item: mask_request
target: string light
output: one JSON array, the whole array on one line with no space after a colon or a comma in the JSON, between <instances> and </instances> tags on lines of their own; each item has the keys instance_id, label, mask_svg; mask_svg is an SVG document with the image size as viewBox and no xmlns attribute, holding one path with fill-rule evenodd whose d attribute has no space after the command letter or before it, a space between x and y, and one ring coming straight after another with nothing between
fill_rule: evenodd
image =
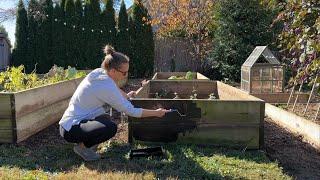
<instances>
[{"instance_id":1,"label":"string light","mask_svg":"<svg viewBox=\"0 0 320 180\"><path fill-rule=\"evenodd\" d=\"M116 28L118 27L114 27L118 33L122 31L119 29ZM76 29L77 26L75 25L70 26L74 29ZM102 35L103 31L104 30L96 30L98 32L100 32ZM85 31L85 28L83 27L81 28L80 26L79 29L82 29L80 30ZM55 17L54 21L57 22L60 20L56 18ZM63 25L66 26L67 26L67 22L63 22ZM129 28L126 28L125 31L129 31ZM91 32L94 32L95 31L94 29L91 29ZM112 33L112 30L109 30L109 33ZM47 17L49 17L49 15L44 15ZM32 16L36 17L35 15ZM38 10L37 14L39 12ZM144 26L144 24L141 25Z\"/></svg>"}]
</instances>

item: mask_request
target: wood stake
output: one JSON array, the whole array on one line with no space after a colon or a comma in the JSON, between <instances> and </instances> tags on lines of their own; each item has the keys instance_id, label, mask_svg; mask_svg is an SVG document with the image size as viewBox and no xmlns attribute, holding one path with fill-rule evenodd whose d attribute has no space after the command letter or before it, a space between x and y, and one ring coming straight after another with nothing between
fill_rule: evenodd
<instances>
[{"instance_id":1,"label":"wood stake","mask_svg":"<svg viewBox=\"0 0 320 180\"><path fill-rule=\"evenodd\" d=\"M303 113L303 115L304 117L306 113L310 102L312 98L315 88L317 84L318 75L317 73L315 80L311 91L309 97L307 104Z\"/></svg>"},{"instance_id":2,"label":"wood stake","mask_svg":"<svg viewBox=\"0 0 320 180\"><path fill-rule=\"evenodd\" d=\"M319 105L317 112L315 116L314 121L316 121L320 110L320 102Z\"/></svg>"},{"instance_id":3,"label":"wood stake","mask_svg":"<svg viewBox=\"0 0 320 180\"><path fill-rule=\"evenodd\" d=\"M304 81L302 79L302 81L297 94L296 97L292 110L293 113L299 96L300 91L301 92L303 84Z\"/></svg>"},{"instance_id":4,"label":"wood stake","mask_svg":"<svg viewBox=\"0 0 320 180\"><path fill-rule=\"evenodd\" d=\"M294 93L294 90L296 85L296 81L295 79L293 87L290 94L287 104L287 109L289 105L292 97Z\"/></svg>"}]
</instances>

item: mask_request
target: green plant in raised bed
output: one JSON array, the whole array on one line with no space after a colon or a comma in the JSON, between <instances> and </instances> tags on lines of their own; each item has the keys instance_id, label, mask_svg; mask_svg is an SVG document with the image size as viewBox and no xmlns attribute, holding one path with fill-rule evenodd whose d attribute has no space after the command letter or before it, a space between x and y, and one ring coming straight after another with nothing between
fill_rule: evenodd
<instances>
[{"instance_id":1,"label":"green plant in raised bed","mask_svg":"<svg viewBox=\"0 0 320 180\"><path fill-rule=\"evenodd\" d=\"M41 78L33 71L32 73L28 74L27 75L24 71L24 67L25 66L21 65L17 67L8 67L6 71L0 73L0 91L9 92L14 92L32 88L48 84L50 84L65 80L67 80L75 78L83 77L87 74L84 72L77 72L76 68L69 67L65 71L62 67L58 67L55 65L53 66L50 71Z\"/></svg>"},{"instance_id":2,"label":"green plant in raised bed","mask_svg":"<svg viewBox=\"0 0 320 180\"><path fill-rule=\"evenodd\" d=\"M172 80L191 80L195 79L196 75L194 72L188 71L185 76L171 76L167 79Z\"/></svg>"},{"instance_id":3,"label":"green plant in raised bed","mask_svg":"<svg viewBox=\"0 0 320 180\"><path fill-rule=\"evenodd\" d=\"M188 71L185 76L186 81L187 80L191 80L195 79L195 73L194 73L190 71Z\"/></svg>"}]
</instances>

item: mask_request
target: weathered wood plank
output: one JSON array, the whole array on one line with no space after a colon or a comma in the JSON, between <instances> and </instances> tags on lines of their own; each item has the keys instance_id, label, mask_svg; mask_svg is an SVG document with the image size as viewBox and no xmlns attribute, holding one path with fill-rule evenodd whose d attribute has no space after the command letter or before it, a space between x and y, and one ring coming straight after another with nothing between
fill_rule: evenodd
<instances>
[{"instance_id":1,"label":"weathered wood plank","mask_svg":"<svg viewBox=\"0 0 320 180\"><path fill-rule=\"evenodd\" d=\"M258 102L243 102L239 101L235 102L229 101L221 101L217 100L219 101L196 101L197 107L201 109L201 122L207 122L224 123L228 123L232 124L237 123L260 123L260 117L261 119L260 112L261 114L260 107L260 103Z\"/></svg>"},{"instance_id":2,"label":"weathered wood plank","mask_svg":"<svg viewBox=\"0 0 320 180\"><path fill-rule=\"evenodd\" d=\"M139 88L136 92L136 97L138 98L149 97L150 83L150 81L142 87Z\"/></svg>"},{"instance_id":3,"label":"weathered wood plank","mask_svg":"<svg viewBox=\"0 0 320 180\"><path fill-rule=\"evenodd\" d=\"M160 107L168 109L178 109L180 113L185 114L195 115L198 110L200 118L197 120L204 123L206 122L235 123L260 123L261 119L261 111L260 102L240 101L221 101L217 100L212 101L208 100L177 100L155 99L154 100L148 99L135 99L131 102L137 107L152 109L160 108Z\"/></svg>"},{"instance_id":4,"label":"weathered wood plank","mask_svg":"<svg viewBox=\"0 0 320 180\"><path fill-rule=\"evenodd\" d=\"M0 93L0 118L10 118L12 116L11 107L11 98L9 98L13 95L9 93Z\"/></svg>"},{"instance_id":5,"label":"weathered wood plank","mask_svg":"<svg viewBox=\"0 0 320 180\"><path fill-rule=\"evenodd\" d=\"M251 149L259 149L259 131L258 125L244 126L246 125L238 126L225 126L209 125L199 126L194 130L177 133L172 133L167 126L161 127L161 125L157 131L149 124L141 125L135 124L131 127L136 131L133 131L132 136L132 142L142 140L149 142L164 142L187 143L197 144L222 146L231 147L237 147ZM154 135L154 132L158 132L160 131L164 132L163 134L159 133ZM139 131L139 133L137 133L138 130L144 130L143 132ZM140 137L144 135L146 137ZM149 126L151 128L146 128Z\"/></svg>"},{"instance_id":6,"label":"weathered wood plank","mask_svg":"<svg viewBox=\"0 0 320 180\"><path fill-rule=\"evenodd\" d=\"M253 96L252 96L241 90L223 83L219 81L216 81L217 85L218 93L220 98L218 99L225 100L247 100L262 101L262 100Z\"/></svg>"},{"instance_id":7,"label":"weathered wood plank","mask_svg":"<svg viewBox=\"0 0 320 180\"><path fill-rule=\"evenodd\" d=\"M24 115L52 104L60 101L63 100L70 98L83 78L79 78L73 80L65 81L57 83L50 85L40 87L27 90L15 93L16 117L19 118L19 117ZM60 90L63 89L63 91Z\"/></svg>"},{"instance_id":8,"label":"weathered wood plank","mask_svg":"<svg viewBox=\"0 0 320 180\"><path fill-rule=\"evenodd\" d=\"M0 130L3 129L12 129L13 122L12 121L12 120L7 118L7 119L0 118Z\"/></svg>"},{"instance_id":9,"label":"weathered wood plank","mask_svg":"<svg viewBox=\"0 0 320 180\"><path fill-rule=\"evenodd\" d=\"M32 135L42 130L56 122L59 121L68 105L70 99L66 99L37 110L30 113L26 115L20 117L16 119L17 129L17 142L20 142L26 139Z\"/></svg>"},{"instance_id":10,"label":"weathered wood plank","mask_svg":"<svg viewBox=\"0 0 320 180\"><path fill-rule=\"evenodd\" d=\"M259 149L259 129L256 127L244 127L246 126L240 127L212 127L208 126L204 127L199 126L196 131L189 133L184 134L180 133L178 138L178 142L192 143L203 144L217 145L231 147L239 147L251 149Z\"/></svg>"},{"instance_id":11,"label":"weathered wood plank","mask_svg":"<svg viewBox=\"0 0 320 180\"><path fill-rule=\"evenodd\" d=\"M0 129L0 143L13 143L12 130L10 129L4 130L6 129Z\"/></svg>"},{"instance_id":12,"label":"weathered wood plank","mask_svg":"<svg viewBox=\"0 0 320 180\"><path fill-rule=\"evenodd\" d=\"M211 80L209 78L200 73L197 73L197 79L200 80Z\"/></svg>"}]
</instances>

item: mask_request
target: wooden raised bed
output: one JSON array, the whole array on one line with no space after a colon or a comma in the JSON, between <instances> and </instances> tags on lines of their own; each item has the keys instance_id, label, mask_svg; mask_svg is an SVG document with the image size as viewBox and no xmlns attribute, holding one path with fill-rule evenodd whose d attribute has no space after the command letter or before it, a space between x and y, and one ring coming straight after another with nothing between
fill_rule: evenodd
<instances>
[{"instance_id":1,"label":"wooden raised bed","mask_svg":"<svg viewBox=\"0 0 320 180\"><path fill-rule=\"evenodd\" d=\"M12 93L0 93L0 143L18 143L56 122L60 119L68 105L70 98L83 78L79 78L49 85L26 90Z\"/></svg>"},{"instance_id":2,"label":"wooden raised bed","mask_svg":"<svg viewBox=\"0 0 320 180\"><path fill-rule=\"evenodd\" d=\"M174 76L185 76L187 72L158 72L156 73L155 73L152 79L153 80L164 80L164 79L168 80L169 77ZM200 73L196 72L193 72L195 76L194 78L193 76L194 80L210 80L210 79Z\"/></svg>"},{"instance_id":3,"label":"wooden raised bed","mask_svg":"<svg viewBox=\"0 0 320 180\"><path fill-rule=\"evenodd\" d=\"M168 109L178 109L180 113L187 116L182 119L173 119L166 116L163 118L137 118L129 117L129 142L131 143L137 140L153 142L177 142L234 147L253 149L258 149L263 147L264 131L264 126L263 128L265 105L264 101L249 95L242 91L218 81L179 81L157 80L152 80L138 90L137 97L131 100L136 107L148 108L155 109L161 107ZM154 99L155 93L162 90L167 90L168 94L166 99ZM199 97L204 99L187 99L195 87ZM214 93L218 99L212 100L207 99L209 93ZM172 99L173 92L177 92L182 99Z\"/></svg>"},{"instance_id":4,"label":"wooden raised bed","mask_svg":"<svg viewBox=\"0 0 320 180\"><path fill-rule=\"evenodd\" d=\"M292 132L300 134L304 140L305 140L314 147L318 149L320 149L320 125L313 122L304 118L293 113L277 107L268 103L266 103L266 115L271 118L271 120L278 124L279 125L291 131Z\"/></svg>"}]
</instances>

